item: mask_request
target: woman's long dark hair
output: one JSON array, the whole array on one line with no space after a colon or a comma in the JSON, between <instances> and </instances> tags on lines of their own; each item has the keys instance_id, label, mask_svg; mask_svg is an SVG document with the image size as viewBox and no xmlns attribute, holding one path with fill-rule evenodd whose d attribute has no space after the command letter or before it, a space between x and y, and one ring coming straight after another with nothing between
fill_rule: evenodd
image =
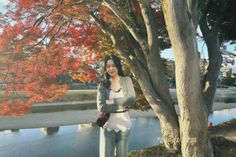
<instances>
[{"instance_id":1,"label":"woman's long dark hair","mask_svg":"<svg viewBox=\"0 0 236 157\"><path fill-rule=\"evenodd\" d=\"M110 80L110 76L106 71L106 67L108 60L112 60L113 61L115 65L118 70L118 75L120 76L124 76L122 69L121 60L115 55L108 55L110 56L106 56L104 60L104 71L105 73L103 82L102 82L104 86L108 89L110 89L110 82L109 78Z\"/></svg>"}]
</instances>

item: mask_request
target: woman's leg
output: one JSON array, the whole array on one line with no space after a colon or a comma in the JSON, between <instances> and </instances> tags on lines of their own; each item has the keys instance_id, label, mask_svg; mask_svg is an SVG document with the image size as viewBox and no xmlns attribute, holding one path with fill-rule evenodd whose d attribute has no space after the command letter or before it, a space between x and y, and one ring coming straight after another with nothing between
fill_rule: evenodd
<instances>
[{"instance_id":1,"label":"woman's leg","mask_svg":"<svg viewBox=\"0 0 236 157\"><path fill-rule=\"evenodd\" d=\"M130 130L128 130L124 132L120 131L117 133L116 142L116 157L128 157L128 148L129 140Z\"/></svg>"},{"instance_id":2,"label":"woman's leg","mask_svg":"<svg viewBox=\"0 0 236 157\"><path fill-rule=\"evenodd\" d=\"M115 140L115 132L113 131L107 131L106 129L102 128L100 128L100 136L99 153L99 157L114 157Z\"/></svg>"}]
</instances>

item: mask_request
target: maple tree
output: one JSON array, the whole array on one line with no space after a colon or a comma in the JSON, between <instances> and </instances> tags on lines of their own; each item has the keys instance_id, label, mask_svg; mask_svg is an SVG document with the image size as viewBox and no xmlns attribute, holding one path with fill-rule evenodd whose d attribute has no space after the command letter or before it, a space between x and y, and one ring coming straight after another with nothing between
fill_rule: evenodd
<instances>
[{"instance_id":1,"label":"maple tree","mask_svg":"<svg viewBox=\"0 0 236 157\"><path fill-rule=\"evenodd\" d=\"M101 34L101 32L97 26L92 23L79 23L80 19L71 20L76 9L82 11L83 9L76 7L72 10L67 5L68 1L54 1L50 2L45 0L43 1L12 1L8 6L8 12L0 18L6 21L1 21L1 25L3 29L0 38L1 71L0 82L6 84L5 88L4 96L1 100L0 109L0 115L23 115L30 112L30 109L33 103L45 101L52 101L65 93L68 89L68 84L59 84L56 79L58 75L68 72L73 73L82 67L83 71L80 74L80 78L75 78L83 81L84 82L91 80L99 81L98 80L93 68L89 65L101 59L101 55L95 49L99 49L99 43L96 42ZM15 94L14 98L9 99L11 94ZM53 9L41 6L47 6Z\"/></svg>"}]
</instances>

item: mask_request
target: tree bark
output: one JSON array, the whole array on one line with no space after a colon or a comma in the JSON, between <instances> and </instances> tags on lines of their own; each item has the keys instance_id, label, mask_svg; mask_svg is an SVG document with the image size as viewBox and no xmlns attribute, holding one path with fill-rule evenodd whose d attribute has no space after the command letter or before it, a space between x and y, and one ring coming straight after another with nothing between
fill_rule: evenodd
<instances>
[{"instance_id":1,"label":"tree bark","mask_svg":"<svg viewBox=\"0 0 236 157\"><path fill-rule=\"evenodd\" d=\"M138 65L134 67L130 67L134 74L139 77L137 77L137 80L141 88L146 99L152 108L155 114L159 119L161 128L161 131L163 136L163 140L165 145L169 150L174 151L180 150L180 136L179 127L178 116L174 108L169 108L169 105L164 101L159 96L156 92L152 84L151 83L151 79L147 72L138 64L135 65ZM139 73L135 74L137 71Z\"/></svg>"},{"instance_id":2,"label":"tree bark","mask_svg":"<svg viewBox=\"0 0 236 157\"><path fill-rule=\"evenodd\" d=\"M212 108L214 99L215 92L216 92L218 77L222 62L222 58L220 48L220 42L219 40L217 27L214 28L213 27L211 31L207 26L206 20L203 18L200 22L200 27L203 34L203 36L207 46L209 59L209 64L207 70L207 71L203 77L202 84L203 93L203 97L207 107L208 111L208 115L212 112Z\"/></svg>"},{"instance_id":3,"label":"tree bark","mask_svg":"<svg viewBox=\"0 0 236 157\"><path fill-rule=\"evenodd\" d=\"M197 49L196 40L196 32L195 19L197 19L194 12L190 13L187 5L184 0L173 1L175 0L163 0L162 4L164 15L165 20L170 39L173 47L175 60L176 70L176 83L177 95L180 111L180 122L181 144L181 151L183 157L212 157L213 153L211 144L208 140L207 129L208 116L206 106L203 100L201 87L200 80L199 57Z\"/></svg>"}]
</instances>

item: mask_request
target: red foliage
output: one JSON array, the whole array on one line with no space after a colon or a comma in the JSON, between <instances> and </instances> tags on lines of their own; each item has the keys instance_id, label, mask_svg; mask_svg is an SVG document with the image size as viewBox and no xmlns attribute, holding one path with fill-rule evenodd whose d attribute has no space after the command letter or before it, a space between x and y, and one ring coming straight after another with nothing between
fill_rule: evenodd
<instances>
[{"instance_id":1,"label":"red foliage","mask_svg":"<svg viewBox=\"0 0 236 157\"><path fill-rule=\"evenodd\" d=\"M15 24L16 25L10 27L8 26L5 27L0 35L0 52L5 51L6 51L8 47L11 47L9 46L13 43L11 43L11 39L15 39L18 35L19 36L22 31L23 31L24 27L23 23L19 23Z\"/></svg>"},{"instance_id":2,"label":"red foliage","mask_svg":"<svg viewBox=\"0 0 236 157\"><path fill-rule=\"evenodd\" d=\"M9 115L23 115L29 113L33 103L40 102L49 102L56 99L65 93L68 89L68 84L60 84L57 80L57 76L67 73L75 73L79 70L82 71L77 79L85 83L92 80L97 82L98 80L95 71L89 66L101 58L98 51L99 44L98 39L102 34L98 26L90 23L77 21L87 17L82 15L78 18L74 18L78 13L74 12L81 10L85 15L86 9L81 6L77 6L73 7L72 11L70 6L71 0L65 0L59 4L60 1L36 0L11 0L13 9L5 14L8 19L4 24L4 27L0 36L0 62L1 66L0 79L2 83L6 84L4 93L6 98L1 99L0 110L0 115L6 116ZM47 14L50 9L54 11ZM72 16L75 20L69 20Z\"/></svg>"},{"instance_id":3,"label":"red foliage","mask_svg":"<svg viewBox=\"0 0 236 157\"><path fill-rule=\"evenodd\" d=\"M38 1L36 0L25 0L23 1L19 1L19 6L26 9L30 9L34 4L34 3Z\"/></svg>"}]
</instances>

